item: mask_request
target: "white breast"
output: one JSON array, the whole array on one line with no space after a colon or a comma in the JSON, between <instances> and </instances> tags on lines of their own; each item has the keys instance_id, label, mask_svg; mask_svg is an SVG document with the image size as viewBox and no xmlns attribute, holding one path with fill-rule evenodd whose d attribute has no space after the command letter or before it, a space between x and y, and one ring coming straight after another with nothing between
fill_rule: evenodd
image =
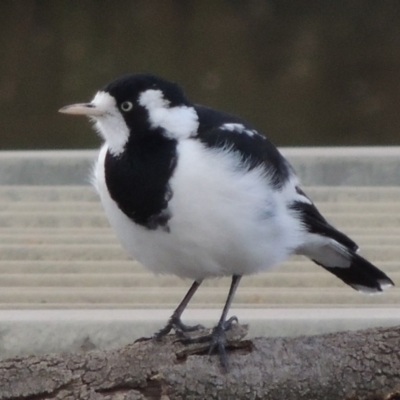
<instances>
[{"instance_id":1,"label":"white breast","mask_svg":"<svg viewBox=\"0 0 400 400\"><path fill-rule=\"evenodd\" d=\"M95 171L96 186L107 216L117 236L128 253L156 273L170 273L182 277L200 280L208 277L250 274L271 268L291 254L301 241L302 229L300 225L287 210L282 197L282 193L269 187L267 178L261 169L254 169L246 172L238 167L239 161L234 154L221 150L206 149L199 141L188 139L178 143L178 163L170 183L173 194L168 206L173 215L169 222L170 233L160 230L150 230L134 223L120 211L115 202L110 198L105 184L104 163L107 146L102 147Z\"/></svg>"}]
</instances>

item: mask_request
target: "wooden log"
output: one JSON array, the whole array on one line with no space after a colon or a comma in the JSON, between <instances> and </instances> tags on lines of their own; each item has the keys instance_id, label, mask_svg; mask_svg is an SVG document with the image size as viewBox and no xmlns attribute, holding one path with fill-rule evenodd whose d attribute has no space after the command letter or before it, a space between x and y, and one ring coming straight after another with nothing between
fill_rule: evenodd
<instances>
[{"instance_id":1,"label":"wooden log","mask_svg":"<svg viewBox=\"0 0 400 400\"><path fill-rule=\"evenodd\" d=\"M68 400L157 400L197 399L328 400L365 399L384 400L400 400L400 327L382 328L295 338L257 338L250 340L243 340L247 332L247 326L234 325L227 335L230 368L228 374L221 369L217 355L207 356L207 344L185 346L180 343L176 335L169 335L160 342L143 340L117 350L40 356L17 357L0 362L0 400L43 400L47 399Z\"/></svg>"}]
</instances>

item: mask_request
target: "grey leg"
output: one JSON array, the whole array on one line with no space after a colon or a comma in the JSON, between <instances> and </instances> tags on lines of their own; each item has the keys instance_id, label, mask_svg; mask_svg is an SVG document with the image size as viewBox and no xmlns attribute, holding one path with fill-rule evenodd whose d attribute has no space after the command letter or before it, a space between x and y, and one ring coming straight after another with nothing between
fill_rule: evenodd
<instances>
[{"instance_id":1,"label":"grey leg","mask_svg":"<svg viewBox=\"0 0 400 400\"><path fill-rule=\"evenodd\" d=\"M197 330L203 328L203 325L189 326L183 324L181 320L181 316L191 299L203 281L194 281L194 282L181 302L175 310L169 319L167 325L161 330L154 334L154 339L159 340L166 335L173 329L176 331L189 332Z\"/></svg>"},{"instance_id":2,"label":"grey leg","mask_svg":"<svg viewBox=\"0 0 400 400\"><path fill-rule=\"evenodd\" d=\"M195 343L201 343L210 341L209 355L215 351L219 352L222 367L226 370L228 370L228 360L225 347L226 343L226 337L225 332L231 328L233 322L238 322L238 318L234 316L226 320L227 315L237 288L240 282L241 276L234 274L228 296L218 324L216 325L211 334L206 335L194 338L187 338L189 337L182 338L182 343L186 344Z\"/></svg>"}]
</instances>

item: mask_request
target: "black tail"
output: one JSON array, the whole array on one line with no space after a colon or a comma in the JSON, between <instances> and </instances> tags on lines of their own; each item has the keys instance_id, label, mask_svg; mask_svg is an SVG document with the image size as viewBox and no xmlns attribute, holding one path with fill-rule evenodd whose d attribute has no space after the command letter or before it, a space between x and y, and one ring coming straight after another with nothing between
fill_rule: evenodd
<instances>
[{"instance_id":1,"label":"black tail","mask_svg":"<svg viewBox=\"0 0 400 400\"><path fill-rule=\"evenodd\" d=\"M307 241L295 252L305 255L322 267L336 276L344 282L359 291L371 293L380 292L389 287L394 286L393 281L384 273L368 261L356 253L358 249L358 245L344 234L333 227L327 221L320 213L314 204L299 200L292 203L289 207L297 213L299 218L307 233L306 235ZM296 188L298 194L308 199L304 192L300 188Z\"/></svg>"},{"instance_id":2,"label":"black tail","mask_svg":"<svg viewBox=\"0 0 400 400\"><path fill-rule=\"evenodd\" d=\"M389 287L394 286L394 282L384 273L364 258L355 253L352 252L349 254L350 258L350 265L346 267L343 266L331 267L324 266L320 259L319 261L313 259L314 262L333 274L356 290L368 293L381 292Z\"/></svg>"}]
</instances>

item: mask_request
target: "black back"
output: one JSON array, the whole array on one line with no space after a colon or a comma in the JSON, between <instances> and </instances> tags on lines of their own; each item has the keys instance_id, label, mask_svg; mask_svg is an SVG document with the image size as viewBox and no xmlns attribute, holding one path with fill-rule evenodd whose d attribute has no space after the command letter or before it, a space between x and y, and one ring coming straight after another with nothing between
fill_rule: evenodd
<instances>
[{"instance_id":1,"label":"black back","mask_svg":"<svg viewBox=\"0 0 400 400\"><path fill-rule=\"evenodd\" d=\"M235 123L242 124L247 130L254 130L254 128L242 119L238 118L227 113L223 113L204 106L196 105L195 108L199 116L199 123L198 138L208 147L213 148L226 148L239 154L242 161L243 166L249 170L260 166L264 167L274 187L278 189L282 187L287 181L291 174L292 168L275 146L265 137L257 133L252 136L242 132L222 129L220 128L223 124L230 123Z\"/></svg>"}]
</instances>

